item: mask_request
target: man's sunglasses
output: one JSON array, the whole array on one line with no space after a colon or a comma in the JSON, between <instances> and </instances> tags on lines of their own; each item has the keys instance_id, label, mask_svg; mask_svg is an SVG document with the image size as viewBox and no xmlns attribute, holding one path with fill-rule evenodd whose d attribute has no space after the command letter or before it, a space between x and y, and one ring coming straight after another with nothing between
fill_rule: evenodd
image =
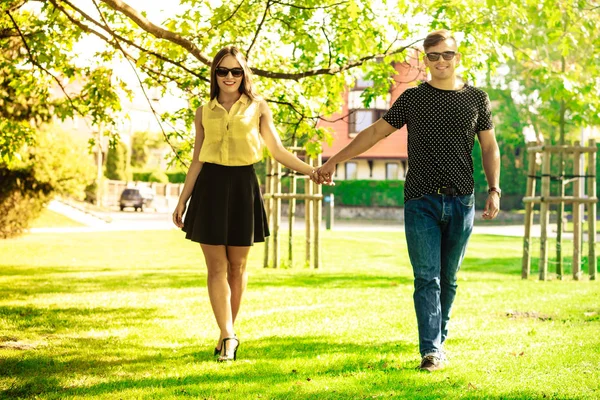
<instances>
[{"instance_id":1,"label":"man's sunglasses","mask_svg":"<svg viewBox=\"0 0 600 400\"><path fill-rule=\"evenodd\" d=\"M231 69L223 67L217 67L216 70L216 75L220 77L225 77L231 72L232 76L237 78L243 76L244 72L245 71L241 68L231 68Z\"/></svg>"},{"instance_id":2,"label":"man's sunglasses","mask_svg":"<svg viewBox=\"0 0 600 400\"><path fill-rule=\"evenodd\" d=\"M440 53L438 52L434 52L426 53L426 55L429 61L438 61L441 55L444 60L448 61L453 59L457 53L453 51L447 51L445 52Z\"/></svg>"}]
</instances>

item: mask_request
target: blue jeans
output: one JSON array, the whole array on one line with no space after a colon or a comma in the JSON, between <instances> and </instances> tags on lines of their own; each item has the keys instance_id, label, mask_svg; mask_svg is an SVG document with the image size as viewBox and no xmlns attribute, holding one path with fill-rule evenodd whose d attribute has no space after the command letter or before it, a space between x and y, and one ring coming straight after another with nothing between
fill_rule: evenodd
<instances>
[{"instance_id":1,"label":"blue jeans","mask_svg":"<svg viewBox=\"0 0 600 400\"><path fill-rule=\"evenodd\" d=\"M457 273L463 260L467 244L473 228L474 212L474 195L458 196L454 197L436 194L408 200L405 205L405 228L408 251L414 274L414 302L418 325L419 337L419 349L422 356L432 353L442 356L444 342L448 332L447 326L457 287Z\"/></svg>"}]
</instances>

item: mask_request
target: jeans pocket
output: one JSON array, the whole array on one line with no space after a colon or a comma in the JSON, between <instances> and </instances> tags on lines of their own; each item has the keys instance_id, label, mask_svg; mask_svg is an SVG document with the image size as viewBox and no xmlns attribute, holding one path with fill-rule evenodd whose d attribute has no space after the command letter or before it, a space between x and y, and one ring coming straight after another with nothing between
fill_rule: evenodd
<instances>
[{"instance_id":1,"label":"jeans pocket","mask_svg":"<svg viewBox=\"0 0 600 400\"><path fill-rule=\"evenodd\" d=\"M406 203L413 201L415 201L423 199L426 195L421 195L421 196L413 198L407 200Z\"/></svg>"},{"instance_id":2,"label":"jeans pocket","mask_svg":"<svg viewBox=\"0 0 600 400\"><path fill-rule=\"evenodd\" d=\"M474 198L475 200L474 194L470 194L472 195L458 196L457 197L458 201L464 206L468 208L472 208L474 205Z\"/></svg>"}]
</instances>

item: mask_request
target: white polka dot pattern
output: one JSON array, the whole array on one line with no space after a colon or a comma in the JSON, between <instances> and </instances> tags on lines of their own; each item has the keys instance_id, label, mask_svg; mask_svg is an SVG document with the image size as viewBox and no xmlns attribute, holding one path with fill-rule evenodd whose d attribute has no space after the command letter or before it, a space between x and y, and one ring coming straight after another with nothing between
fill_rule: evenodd
<instances>
[{"instance_id":1,"label":"white polka dot pattern","mask_svg":"<svg viewBox=\"0 0 600 400\"><path fill-rule=\"evenodd\" d=\"M455 187L461 195L472 194L474 189L472 152L475 137L478 132L493 128L489 97L484 91L465 84L463 88L458 90L443 90L435 88L427 83L422 83L418 87L407 89L395 102L390 109L382 118L398 130L406 124L408 133L408 168L405 185L405 201L428 194L436 193L439 187Z\"/></svg>"}]
</instances>

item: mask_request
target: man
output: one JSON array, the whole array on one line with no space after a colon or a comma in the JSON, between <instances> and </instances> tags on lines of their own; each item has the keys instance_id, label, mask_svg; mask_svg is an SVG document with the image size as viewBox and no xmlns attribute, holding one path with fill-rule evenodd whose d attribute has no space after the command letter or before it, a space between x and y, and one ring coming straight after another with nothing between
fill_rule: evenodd
<instances>
[{"instance_id":1,"label":"man","mask_svg":"<svg viewBox=\"0 0 600 400\"><path fill-rule=\"evenodd\" d=\"M359 133L351 143L327 161L312 178L320 183L330 182L335 171L336 164L359 155L381 140L406 124L408 132L408 170L405 183L405 228L408 251L414 274L414 303L418 323L420 352L422 358L419 368L429 372L443 368L446 358L443 347L447 334L451 308L457 289L456 279L473 226L474 214L474 189L472 151L476 135L482 150L482 162L489 187L488 195L482 217L489 220L495 218L499 211L499 191L500 157L492 122L489 99L486 93L460 81L455 70L460 60L456 41L447 30L431 32L424 41L424 62L430 72L431 80L406 90L383 117Z\"/></svg>"}]
</instances>

